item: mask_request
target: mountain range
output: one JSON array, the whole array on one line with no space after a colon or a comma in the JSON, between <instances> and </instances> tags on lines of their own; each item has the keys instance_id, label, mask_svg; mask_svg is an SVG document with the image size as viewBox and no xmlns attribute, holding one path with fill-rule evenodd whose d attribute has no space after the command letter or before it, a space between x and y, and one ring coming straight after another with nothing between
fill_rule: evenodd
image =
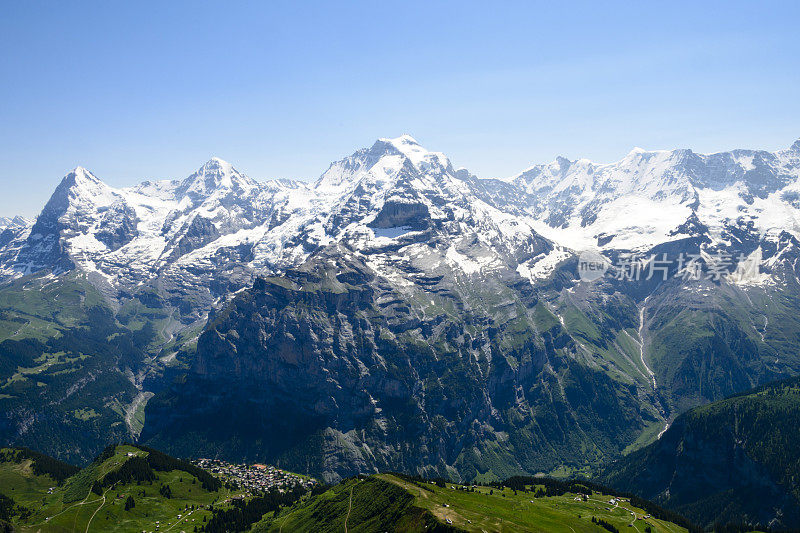
<instances>
[{"instance_id":1,"label":"mountain range","mask_svg":"<svg viewBox=\"0 0 800 533\"><path fill-rule=\"evenodd\" d=\"M474 257L453 251L445 262L466 274L492 271L505 262L533 281L543 275L569 251L590 249L611 250L648 250L665 243L701 234L713 245L729 245L732 228L749 228L762 248L785 247L780 235L798 232L800 141L780 152L744 150L703 155L687 150L648 152L637 148L615 164L603 164L560 158L547 165L538 165L506 180L478 179L465 169L455 169L443 154L424 150L411 136L382 140L334 164L313 184L284 180L259 183L236 171L231 165L215 157L185 180L149 182L123 189L110 188L82 166L65 177L33 224L19 217L0 220L0 228L9 233L3 252L2 275L5 280L45 270L57 273L80 267L119 292L152 284L156 278L176 290L169 282L206 271L222 272L235 280L234 265L259 274L301 264L313 250L335 243L346 243L357 250L371 250L386 242L402 242L438 225L452 234L481 230L486 242L503 250ZM548 254L525 244L538 237ZM209 298L197 302L198 313L209 306ZM514 257L525 250L531 257Z\"/></svg>"},{"instance_id":2,"label":"mountain range","mask_svg":"<svg viewBox=\"0 0 800 533\"><path fill-rule=\"evenodd\" d=\"M406 135L380 141L332 164L315 182L254 180L214 157L187 178L114 189L80 166L65 176L35 221L0 219L0 443L32 446L65 460L88 461L113 440L137 439L175 454L263 460L335 481L350 475L390 470L465 480L494 481L518 474L589 472L658 439L681 412L798 372L800 336L800 141L781 151L740 150L704 155L687 150L633 151L611 165L560 158L505 179L481 179ZM582 276L586 251L601 259L606 274L589 281Z\"/></svg>"}]
</instances>

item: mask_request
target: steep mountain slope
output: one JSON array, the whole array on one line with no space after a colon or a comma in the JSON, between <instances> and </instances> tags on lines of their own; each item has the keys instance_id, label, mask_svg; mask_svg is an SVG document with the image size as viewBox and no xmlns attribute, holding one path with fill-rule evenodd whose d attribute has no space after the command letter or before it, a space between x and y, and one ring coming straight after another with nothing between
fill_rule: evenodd
<instances>
[{"instance_id":1,"label":"steep mountain slope","mask_svg":"<svg viewBox=\"0 0 800 533\"><path fill-rule=\"evenodd\" d=\"M617 488L634 492L679 512L701 524L733 522L792 529L800 527L800 487L797 483L800 464L800 452L796 444L800 435L800 380L794 378L761 387L746 393L691 410L679 417L657 442L614 463L603 473L604 481Z\"/></svg>"},{"instance_id":2,"label":"steep mountain slope","mask_svg":"<svg viewBox=\"0 0 800 533\"><path fill-rule=\"evenodd\" d=\"M425 532L454 533L461 530L451 527L439 521L430 513L414 505L415 498L406 490L394 483L375 477L363 481L349 480L334 487L325 493L311 499L303 504L284 511L277 517L267 517L253 528L256 532L279 531L314 531L321 533L339 531L370 532Z\"/></svg>"}]
</instances>

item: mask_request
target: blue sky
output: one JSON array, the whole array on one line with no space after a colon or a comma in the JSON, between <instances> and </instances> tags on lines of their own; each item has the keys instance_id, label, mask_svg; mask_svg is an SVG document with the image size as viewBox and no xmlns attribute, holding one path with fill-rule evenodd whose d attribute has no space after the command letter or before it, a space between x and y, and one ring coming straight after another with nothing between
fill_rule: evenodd
<instances>
[{"instance_id":1,"label":"blue sky","mask_svg":"<svg viewBox=\"0 0 800 533\"><path fill-rule=\"evenodd\" d=\"M800 2L575 3L555 7L552 2L368 2L334 3L268 2L3 2L0 10L0 214L36 215L64 173L81 164L113 186L131 185L145 179L185 177L212 156L220 156L257 180L278 177L316 178L328 164L381 137L411 133L426 147L447 153L453 161L483 177L506 176L559 155L606 161L618 160L635 145L650 149L688 147L703 152L742 147L780 149L800 138Z\"/></svg>"}]
</instances>

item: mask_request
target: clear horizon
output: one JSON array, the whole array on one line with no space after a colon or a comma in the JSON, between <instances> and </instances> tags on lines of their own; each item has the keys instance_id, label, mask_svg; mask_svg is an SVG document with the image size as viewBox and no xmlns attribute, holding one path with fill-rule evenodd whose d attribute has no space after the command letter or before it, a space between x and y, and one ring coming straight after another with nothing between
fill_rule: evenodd
<instances>
[{"instance_id":1,"label":"clear horizon","mask_svg":"<svg viewBox=\"0 0 800 533\"><path fill-rule=\"evenodd\" d=\"M505 177L560 156L606 162L617 161L637 145L649 150L687 148L703 153L742 148L781 150L800 138L800 65L795 25L800 5L791 2L671 4L670 9L653 6L575 4L558 8L545 4L507 4L489 13L483 4L409 3L398 6L361 3L344 6L240 3L179 2L130 5L30 3L5 6L0 35L2 73L0 119L0 216L36 216L63 175L76 166L83 166L114 187L130 186L147 179L182 179L216 155L258 181L277 178L315 179L333 162L381 138L410 133L426 148L441 152L480 177Z\"/></svg>"}]
</instances>

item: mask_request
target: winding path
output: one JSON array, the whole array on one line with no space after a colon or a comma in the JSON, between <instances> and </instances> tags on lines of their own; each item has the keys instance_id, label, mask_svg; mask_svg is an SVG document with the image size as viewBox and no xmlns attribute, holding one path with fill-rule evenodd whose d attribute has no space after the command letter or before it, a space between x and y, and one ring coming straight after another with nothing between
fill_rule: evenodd
<instances>
[{"instance_id":1,"label":"winding path","mask_svg":"<svg viewBox=\"0 0 800 533\"><path fill-rule=\"evenodd\" d=\"M345 533L348 533L348 522L352 507L352 499L353 491L355 484L350 490L348 512L344 523L344 527Z\"/></svg>"},{"instance_id":2,"label":"winding path","mask_svg":"<svg viewBox=\"0 0 800 533\"><path fill-rule=\"evenodd\" d=\"M90 504L95 503L101 500L101 498L87 502L88 494L87 497L81 502L76 503L69 506L65 508L59 512L49 517L42 521L30 525L33 526L40 525L47 523L54 518L77 506L86 505Z\"/></svg>"},{"instance_id":3,"label":"winding path","mask_svg":"<svg viewBox=\"0 0 800 533\"><path fill-rule=\"evenodd\" d=\"M102 503L95 511L92 515L87 523L86 529L86 533L88 533L90 525L94 518L101 508L105 505L106 501L106 493L114 487L111 487L104 492L102 498Z\"/></svg>"},{"instance_id":4,"label":"winding path","mask_svg":"<svg viewBox=\"0 0 800 533\"><path fill-rule=\"evenodd\" d=\"M75 518L73 524L73 533L78 530L77 529L77 523L80 512L80 508L76 511ZM79 504L77 505L82 505L86 504L86 501L92 493L91 490L86 496L83 501ZM98 502L101 498L96 499L98 500L93 500L93 502Z\"/></svg>"}]
</instances>

